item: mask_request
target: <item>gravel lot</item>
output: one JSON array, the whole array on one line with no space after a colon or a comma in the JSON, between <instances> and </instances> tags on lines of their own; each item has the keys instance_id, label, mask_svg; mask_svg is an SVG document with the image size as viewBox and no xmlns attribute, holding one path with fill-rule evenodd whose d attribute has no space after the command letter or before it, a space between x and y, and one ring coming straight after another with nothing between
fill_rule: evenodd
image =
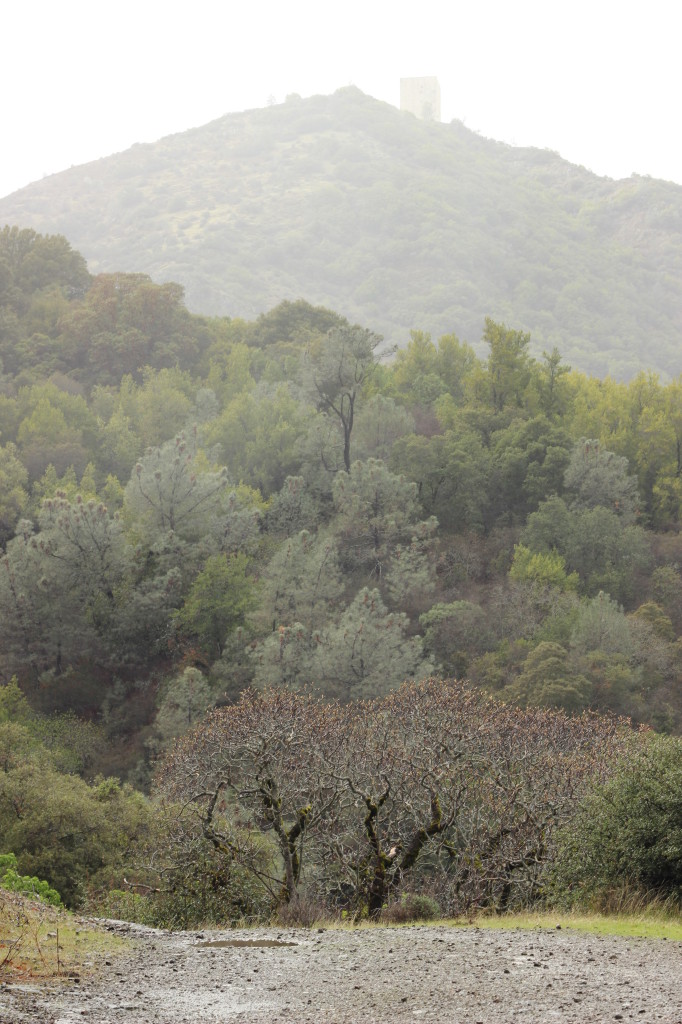
<instances>
[{"instance_id":1,"label":"gravel lot","mask_svg":"<svg viewBox=\"0 0 682 1024\"><path fill-rule=\"evenodd\" d=\"M130 949L98 967L94 974L48 986L0 987L0 1024L76 1024L220 1024L224 1022L354 1024L413 1022L508 1024L512 1022L587 1022L630 1021L682 1024L682 942L591 936L565 929L516 932L439 926L348 930L298 930L216 931L167 933L110 921L107 927L130 936Z\"/></svg>"}]
</instances>

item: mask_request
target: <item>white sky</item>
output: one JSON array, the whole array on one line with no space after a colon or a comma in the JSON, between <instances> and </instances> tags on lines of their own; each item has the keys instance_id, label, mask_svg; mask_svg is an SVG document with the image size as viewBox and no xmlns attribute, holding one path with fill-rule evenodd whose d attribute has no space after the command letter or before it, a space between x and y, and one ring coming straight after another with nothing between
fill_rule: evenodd
<instances>
[{"instance_id":1,"label":"white sky","mask_svg":"<svg viewBox=\"0 0 682 1024\"><path fill-rule=\"evenodd\" d=\"M117 0L112 4L87 0L9 0L0 19L3 45L0 60L0 197L50 173L202 124L224 114L283 101L287 93L326 94L351 83L371 95L398 105L400 77L435 75L440 79L443 121L458 118L485 136L513 143L557 150L565 158L611 177L627 177L633 172L682 182L682 142L679 137L680 66L679 49L682 14L674 0L653 0L635 5L627 0L465 0L415 0L401 8L398 0L344 0L335 7L320 0Z\"/></svg>"}]
</instances>

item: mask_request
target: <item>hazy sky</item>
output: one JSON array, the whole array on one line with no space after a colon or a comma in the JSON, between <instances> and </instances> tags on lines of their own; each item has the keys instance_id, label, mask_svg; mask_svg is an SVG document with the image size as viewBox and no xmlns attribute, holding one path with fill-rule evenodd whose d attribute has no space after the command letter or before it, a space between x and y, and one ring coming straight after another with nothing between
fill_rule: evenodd
<instances>
[{"instance_id":1,"label":"hazy sky","mask_svg":"<svg viewBox=\"0 0 682 1024\"><path fill-rule=\"evenodd\" d=\"M679 138L679 43L682 15L669 0L653 0L636 5L625 0L519 0L415 1L400 8L394 0L347 0L334 6L315 0L251 0L237 4L228 0L120 0L110 5L81 0L13 0L2 13L0 197L50 173L208 122L226 113L283 101L288 93L325 94L352 83L370 95L398 105L400 77L434 74L440 79L443 121L458 118L485 136L513 143L557 150L565 158L612 177L646 174L682 183L682 144Z\"/></svg>"}]
</instances>

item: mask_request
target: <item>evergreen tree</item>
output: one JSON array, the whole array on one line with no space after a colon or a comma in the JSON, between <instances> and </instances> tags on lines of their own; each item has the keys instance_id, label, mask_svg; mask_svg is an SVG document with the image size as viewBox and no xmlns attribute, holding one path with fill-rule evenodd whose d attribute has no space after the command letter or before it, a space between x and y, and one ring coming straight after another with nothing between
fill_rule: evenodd
<instances>
[{"instance_id":1,"label":"evergreen tree","mask_svg":"<svg viewBox=\"0 0 682 1024\"><path fill-rule=\"evenodd\" d=\"M315 649L313 663L313 678L322 688L324 693L346 701L381 696L398 687L406 679L425 679L433 672L433 665L424 657L421 637L407 637L408 620L405 614L387 610L378 591L363 588L346 610L337 624L325 630Z\"/></svg>"}]
</instances>

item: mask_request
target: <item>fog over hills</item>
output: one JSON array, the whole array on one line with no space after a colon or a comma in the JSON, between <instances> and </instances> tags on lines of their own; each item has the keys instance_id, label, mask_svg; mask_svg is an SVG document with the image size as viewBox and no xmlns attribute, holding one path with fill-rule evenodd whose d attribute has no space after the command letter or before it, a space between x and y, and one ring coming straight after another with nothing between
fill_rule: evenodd
<instances>
[{"instance_id":1,"label":"fog over hills","mask_svg":"<svg viewBox=\"0 0 682 1024\"><path fill-rule=\"evenodd\" d=\"M0 200L0 222L63 235L86 257L91 273L117 270L148 273L157 281L175 280L185 285L188 308L199 313L253 318L284 299L306 298L384 335L388 343L406 344L411 329L427 330L436 336L454 331L463 341L478 342L486 315L531 333L535 353L558 346L565 360L581 371L627 378L646 367L674 377L682 371L679 349L682 321L682 186L637 176L620 181L602 178L547 151L514 147L482 138L458 122L443 124L421 121L350 87L336 93L226 116L204 126L53 175Z\"/></svg>"}]
</instances>

